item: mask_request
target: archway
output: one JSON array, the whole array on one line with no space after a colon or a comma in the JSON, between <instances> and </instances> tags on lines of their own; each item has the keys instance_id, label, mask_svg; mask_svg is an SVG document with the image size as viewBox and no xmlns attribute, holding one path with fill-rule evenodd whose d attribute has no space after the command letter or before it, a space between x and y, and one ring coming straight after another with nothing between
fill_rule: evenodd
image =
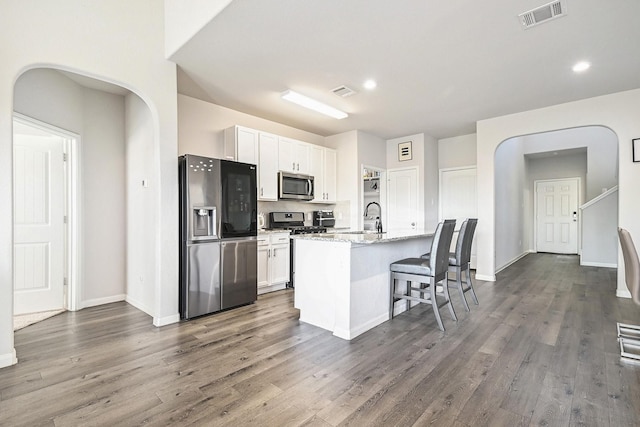
<instances>
[{"instance_id":1,"label":"archway","mask_svg":"<svg viewBox=\"0 0 640 427\"><path fill-rule=\"evenodd\" d=\"M153 316L155 307L156 261L156 219L157 194L141 184L157 181L155 129L151 111L145 102L133 92L120 86L77 74L50 68L35 68L24 72L17 80L14 87L14 111L37 120L78 135L76 158L78 170L74 180L77 189L75 202L77 209L75 245L78 249L76 254L70 253L75 266L75 284L77 291L71 309L77 309L124 300Z\"/></svg>"},{"instance_id":2,"label":"archway","mask_svg":"<svg viewBox=\"0 0 640 427\"><path fill-rule=\"evenodd\" d=\"M585 126L577 128L565 129L514 137L503 141L496 149L494 165L495 187L495 223L502 225L495 228L495 270L500 271L526 254L536 250L534 230L536 222L534 212L535 201L534 182L541 179L558 179L576 177L581 179L580 199L583 206L618 185L618 137L612 130L602 126ZM586 250L595 257L583 261L583 265L593 265L615 267L617 256L617 247L608 243L615 242L615 227L617 223L617 192L608 202L608 208L593 209L589 212L591 222L612 225L605 230L601 229L594 232L591 227L581 227L584 223L580 209L578 216L579 249L581 254ZM614 236L602 236L608 233Z\"/></svg>"}]
</instances>

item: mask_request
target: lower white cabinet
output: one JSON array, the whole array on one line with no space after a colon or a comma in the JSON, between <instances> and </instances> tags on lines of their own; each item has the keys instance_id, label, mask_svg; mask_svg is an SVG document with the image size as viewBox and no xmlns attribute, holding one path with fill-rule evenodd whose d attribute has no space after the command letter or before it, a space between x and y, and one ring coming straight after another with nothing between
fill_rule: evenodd
<instances>
[{"instance_id":1,"label":"lower white cabinet","mask_svg":"<svg viewBox=\"0 0 640 427\"><path fill-rule=\"evenodd\" d=\"M278 290L285 288L290 279L290 239L288 231L281 233L271 233L258 236L258 294L261 294Z\"/></svg>"}]
</instances>

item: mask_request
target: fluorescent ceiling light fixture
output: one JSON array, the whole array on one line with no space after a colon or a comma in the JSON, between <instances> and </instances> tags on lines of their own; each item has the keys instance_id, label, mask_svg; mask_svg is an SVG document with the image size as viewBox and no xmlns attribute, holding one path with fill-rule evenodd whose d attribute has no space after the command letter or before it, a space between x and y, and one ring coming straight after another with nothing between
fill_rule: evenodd
<instances>
[{"instance_id":1,"label":"fluorescent ceiling light fixture","mask_svg":"<svg viewBox=\"0 0 640 427\"><path fill-rule=\"evenodd\" d=\"M377 85L376 81L372 79L367 79L363 84L364 88L368 90L372 90L376 88L377 86Z\"/></svg>"},{"instance_id":2,"label":"fluorescent ceiling light fixture","mask_svg":"<svg viewBox=\"0 0 640 427\"><path fill-rule=\"evenodd\" d=\"M591 64L590 63L585 61L582 61L577 63L572 67L573 71L577 73L585 71L590 68Z\"/></svg>"},{"instance_id":3,"label":"fluorescent ceiling light fixture","mask_svg":"<svg viewBox=\"0 0 640 427\"><path fill-rule=\"evenodd\" d=\"M304 107L326 115L338 119L342 119L348 117L348 114L344 112L313 99L291 90L287 90L281 94L282 98L289 101Z\"/></svg>"}]
</instances>

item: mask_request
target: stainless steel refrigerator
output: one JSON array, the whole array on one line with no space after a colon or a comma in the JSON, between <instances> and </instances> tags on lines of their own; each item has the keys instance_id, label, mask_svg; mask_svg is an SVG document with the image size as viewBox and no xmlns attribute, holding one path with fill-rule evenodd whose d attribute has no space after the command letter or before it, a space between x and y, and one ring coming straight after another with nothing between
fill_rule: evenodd
<instances>
[{"instance_id":1,"label":"stainless steel refrigerator","mask_svg":"<svg viewBox=\"0 0 640 427\"><path fill-rule=\"evenodd\" d=\"M254 302L257 297L257 198L255 165L191 155L179 156L180 202L180 315L183 320Z\"/></svg>"}]
</instances>

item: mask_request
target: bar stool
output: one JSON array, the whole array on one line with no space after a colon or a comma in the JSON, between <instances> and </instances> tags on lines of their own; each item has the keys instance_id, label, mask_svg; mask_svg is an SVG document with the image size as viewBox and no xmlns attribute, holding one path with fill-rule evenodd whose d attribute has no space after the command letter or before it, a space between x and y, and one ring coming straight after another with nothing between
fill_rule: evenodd
<instances>
[{"instance_id":1,"label":"bar stool","mask_svg":"<svg viewBox=\"0 0 640 427\"><path fill-rule=\"evenodd\" d=\"M407 301L407 311L410 307L410 302L414 301L431 304L439 327L443 332L445 329L439 311L440 307L447 305L453 319L458 320L450 300L446 278L448 267L448 256L455 225L455 220L446 220L438 224L431 246L431 253L435 255L428 259L418 258L407 258L390 264L390 318L393 318L395 301L403 299ZM396 280L403 280L407 282L405 293L396 292ZM443 280L442 293L437 291L437 284ZM444 302L438 303L437 297L444 298ZM412 286L411 282L417 282L419 287Z\"/></svg>"},{"instance_id":2,"label":"bar stool","mask_svg":"<svg viewBox=\"0 0 640 427\"><path fill-rule=\"evenodd\" d=\"M470 291L474 302L477 306L479 303L476 294L474 290L470 270L470 265L471 249L473 238L477 223L477 218L470 218L463 222L458 235L455 252L449 254L448 261L449 263L448 272L456 274L455 285L460 293L466 311L470 311L469 307L464 294ZM461 279L464 270L466 278L464 285ZM422 258L429 259L430 253L422 255Z\"/></svg>"}]
</instances>

